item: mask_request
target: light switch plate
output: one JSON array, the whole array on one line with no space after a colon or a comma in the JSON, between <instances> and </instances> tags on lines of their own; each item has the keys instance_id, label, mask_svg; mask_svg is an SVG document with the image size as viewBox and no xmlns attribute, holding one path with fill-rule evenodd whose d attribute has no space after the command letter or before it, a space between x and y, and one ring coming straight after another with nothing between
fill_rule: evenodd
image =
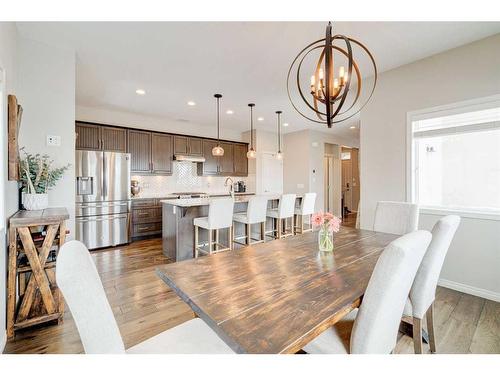
<instances>
[{"instance_id":1,"label":"light switch plate","mask_svg":"<svg viewBox=\"0 0 500 375\"><path fill-rule=\"evenodd\" d=\"M60 136L52 135L48 135L46 141L47 146L60 146L61 144L61 138Z\"/></svg>"},{"instance_id":2,"label":"light switch plate","mask_svg":"<svg viewBox=\"0 0 500 375\"><path fill-rule=\"evenodd\" d=\"M297 189L304 189L304 184L300 183L298 184L297 185Z\"/></svg>"}]
</instances>

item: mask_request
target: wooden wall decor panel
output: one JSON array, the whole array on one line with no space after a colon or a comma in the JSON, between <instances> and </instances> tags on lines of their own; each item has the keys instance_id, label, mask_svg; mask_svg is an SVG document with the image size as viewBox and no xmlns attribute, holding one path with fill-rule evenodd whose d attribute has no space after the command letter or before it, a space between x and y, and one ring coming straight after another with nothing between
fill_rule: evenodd
<instances>
[{"instance_id":1,"label":"wooden wall decor panel","mask_svg":"<svg viewBox=\"0 0 500 375\"><path fill-rule=\"evenodd\" d=\"M12 95L8 95L8 180L17 181L20 179L19 172L19 151L18 140L23 108L18 104L16 96Z\"/></svg>"}]
</instances>

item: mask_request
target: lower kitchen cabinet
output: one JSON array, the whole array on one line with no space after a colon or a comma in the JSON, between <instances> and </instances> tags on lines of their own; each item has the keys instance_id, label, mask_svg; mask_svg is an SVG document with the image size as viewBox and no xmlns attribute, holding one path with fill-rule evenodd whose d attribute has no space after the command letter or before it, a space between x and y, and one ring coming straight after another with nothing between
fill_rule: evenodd
<instances>
[{"instance_id":1,"label":"lower kitchen cabinet","mask_svg":"<svg viewBox=\"0 0 500 375\"><path fill-rule=\"evenodd\" d=\"M143 237L161 235L162 231L162 203L160 202L163 198L145 199L135 198L132 202L132 240L136 240Z\"/></svg>"}]
</instances>

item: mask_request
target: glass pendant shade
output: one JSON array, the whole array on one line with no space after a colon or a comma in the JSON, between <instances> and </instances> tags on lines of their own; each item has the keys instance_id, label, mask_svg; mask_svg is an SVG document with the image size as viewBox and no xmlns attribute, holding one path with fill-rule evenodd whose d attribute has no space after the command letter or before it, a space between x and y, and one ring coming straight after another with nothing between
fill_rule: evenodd
<instances>
[{"instance_id":1,"label":"glass pendant shade","mask_svg":"<svg viewBox=\"0 0 500 375\"><path fill-rule=\"evenodd\" d=\"M224 149L219 145L218 145L212 149L212 155L215 156L223 156L224 154Z\"/></svg>"},{"instance_id":2,"label":"glass pendant shade","mask_svg":"<svg viewBox=\"0 0 500 375\"><path fill-rule=\"evenodd\" d=\"M247 158L251 159L255 159L256 157L256 152L252 147L247 153L247 155L246 153Z\"/></svg>"},{"instance_id":3,"label":"glass pendant shade","mask_svg":"<svg viewBox=\"0 0 500 375\"><path fill-rule=\"evenodd\" d=\"M221 94L215 94L214 96L216 99L217 107L217 146L215 146L212 150L212 155L216 157L220 157L224 155L224 150L220 145L220 105L219 101L222 96Z\"/></svg>"},{"instance_id":4,"label":"glass pendant shade","mask_svg":"<svg viewBox=\"0 0 500 375\"><path fill-rule=\"evenodd\" d=\"M279 150L276 154L276 159L280 160L283 159L283 153L280 151Z\"/></svg>"}]
</instances>

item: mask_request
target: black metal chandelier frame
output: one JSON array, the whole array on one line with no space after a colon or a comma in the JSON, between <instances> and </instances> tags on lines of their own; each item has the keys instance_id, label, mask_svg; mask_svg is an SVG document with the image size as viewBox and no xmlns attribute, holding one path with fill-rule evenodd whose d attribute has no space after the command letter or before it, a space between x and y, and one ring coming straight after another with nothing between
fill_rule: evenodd
<instances>
[{"instance_id":1,"label":"black metal chandelier frame","mask_svg":"<svg viewBox=\"0 0 500 375\"><path fill-rule=\"evenodd\" d=\"M296 111L305 118L316 123L327 124L330 129L333 124L339 123L355 116L367 103L371 99L377 83L377 67L373 56L366 46L355 39L338 34L332 36L332 26L330 22L326 29L325 39L320 39L308 45L300 51L293 61L289 69L287 77L287 91L290 102ZM373 85L367 99L354 111L350 113L360 98L362 87L361 74L358 65L353 57L352 44L359 46L368 56L373 66L374 74ZM319 96L312 87L312 103L306 97L300 83L300 75L303 62L310 53L321 48L320 56L317 62L314 77L318 85ZM346 57L348 61L347 68L347 80L336 87L334 86L333 51L337 51ZM300 97L305 103L316 115L318 119L312 118L300 111L298 107L293 101L290 89L292 74L295 65L297 65L295 79ZM349 107L341 111L351 90L351 81L353 70L356 75L357 81L355 97ZM334 45L334 41L343 41L346 49ZM320 71L324 61L324 82L320 75ZM320 103L324 105L324 111L319 108ZM340 119L334 119L342 115L346 115Z\"/></svg>"}]
</instances>

